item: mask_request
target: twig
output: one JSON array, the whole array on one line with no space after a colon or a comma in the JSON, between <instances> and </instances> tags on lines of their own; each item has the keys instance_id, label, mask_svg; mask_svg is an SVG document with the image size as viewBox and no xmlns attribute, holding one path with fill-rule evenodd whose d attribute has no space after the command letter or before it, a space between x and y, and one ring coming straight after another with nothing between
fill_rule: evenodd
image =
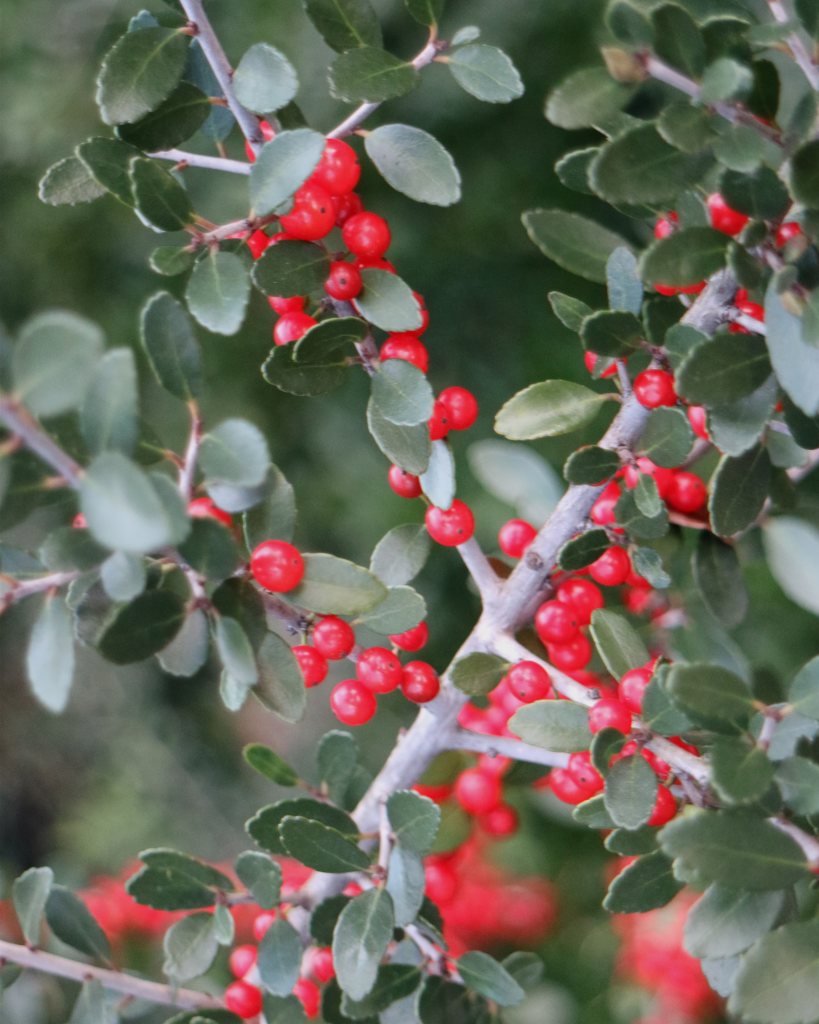
<instances>
[{"instance_id":1,"label":"twig","mask_svg":"<svg viewBox=\"0 0 819 1024\"><path fill-rule=\"evenodd\" d=\"M187 503L191 499L196 466L202 435L202 423L197 403L192 400L188 405L191 420L190 433L182 465L179 472L178 483L178 488L183 499Z\"/></svg>"},{"instance_id":2,"label":"twig","mask_svg":"<svg viewBox=\"0 0 819 1024\"><path fill-rule=\"evenodd\" d=\"M730 320L735 323L744 327L753 333L766 336L767 332L765 323L757 319L746 314L737 312L730 316Z\"/></svg>"},{"instance_id":3,"label":"twig","mask_svg":"<svg viewBox=\"0 0 819 1024\"><path fill-rule=\"evenodd\" d=\"M0 421L30 449L49 465L74 489L79 489L82 473L82 467L56 444L42 429L35 419L22 403L10 396L1 396L0 401Z\"/></svg>"},{"instance_id":4,"label":"twig","mask_svg":"<svg viewBox=\"0 0 819 1024\"><path fill-rule=\"evenodd\" d=\"M192 167L219 171L248 176L252 165L246 162L225 158L193 153L176 149L169 149L148 154L151 158L170 161L176 164Z\"/></svg>"},{"instance_id":5,"label":"twig","mask_svg":"<svg viewBox=\"0 0 819 1024\"><path fill-rule=\"evenodd\" d=\"M0 962L9 962L81 983L96 980L106 989L159 1004L191 1010L223 1008L223 1002L206 993L161 984L115 970L106 969L0 939Z\"/></svg>"},{"instance_id":6,"label":"twig","mask_svg":"<svg viewBox=\"0 0 819 1024\"><path fill-rule=\"evenodd\" d=\"M568 755L547 750L531 745L519 740L498 736L482 734L459 728L453 731L449 741L453 750L467 750L485 754L491 757L504 757L550 767L565 767L568 762Z\"/></svg>"},{"instance_id":7,"label":"twig","mask_svg":"<svg viewBox=\"0 0 819 1024\"><path fill-rule=\"evenodd\" d=\"M386 876L392 845L392 839L391 828L387 808L386 800L382 800L379 809L379 834L378 865Z\"/></svg>"},{"instance_id":8,"label":"twig","mask_svg":"<svg viewBox=\"0 0 819 1024\"><path fill-rule=\"evenodd\" d=\"M807 48L796 31L788 35L786 40L794 59L799 66L814 89L819 89L819 68L814 62ZM768 0L770 10L774 20L782 24L787 24L790 19L780 0Z\"/></svg>"},{"instance_id":9,"label":"twig","mask_svg":"<svg viewBox=\"0 0 819 1024\"><path fill-rule=\"evenodd\" d=\"M57 572L36 578L23 581L16 580L11 577L0 577L0 583L3 578L14 580L7 591L0 593L0 616L4 613L10 606L32 595L64 586L81 576L81 571L73 571Z\"/></svg>"},{"instance_id":10,"label":"twig","mask_svg":"<svg viewBox=\"0 0 819 1024\"><path fill-rule=\"evenodd\" d=\"M467 542L457 546L457 550L480 593L484 603L494 598L501 581L492 568L485 554L473 535Z\"/></svg>"},{"instance_id":11,"label":"twig","mask_svg":"<svg viewBox=\"0 0 819 1024\"><path fill-rule=\"evenodd\" d=\"M187 17L196 30L196 37L224 95L227 104L245 137L255 149L264 142L258 117L246 109L237 98L232 85L233 70L204 9L203 0L180 0L180 4Z\"/></svg>"}]
</instances>

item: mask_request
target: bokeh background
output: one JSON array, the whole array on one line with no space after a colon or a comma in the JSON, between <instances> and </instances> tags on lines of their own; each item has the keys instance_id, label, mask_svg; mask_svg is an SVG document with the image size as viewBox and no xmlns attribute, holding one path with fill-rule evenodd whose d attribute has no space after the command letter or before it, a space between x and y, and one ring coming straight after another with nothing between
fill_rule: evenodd
<instances>
[{"instance_id":1,"label":"bokeh background","mask_svg":"<svg viewBox=\"0 0 819 1024\"><path fill-rule=\"evenodd\" d=\"M520 213L538 205L584 210L639 243L648 233L593 198L566 191L551 170L559 154L592 141L594 133L569 135L547 124L542 113L544 95L570 70L596 61L603 3L593 0L450 0L440 31L444 38L466 23L481 26L484 41L506 48L521 72L527 93L508 107L482 104L459 89L442 66L428 69L417 92L391 104L372 121L407 121L432 131L452 152L463 176L464 201L448 210L416 204L393 192L367 167L359 189L368 207L389 217L395 239L390 255L403 277L425 296L432 319L428 339L435 389L458 383L476 392L483 412L476 428L453 442L459 461L459 491L476 509L479 537L489 551L511 508L479 486L465 455L471 442L491 437L493 414L508 396L531 381L555 377L586 380L580 347L548 309L547 292L556 287L600 305L603 290L561 271L534 248L521 226ZM67 713L53 718L30 698L21 664L32 611L23 604L0 618L0 889L25 867L49 863L61 882L81 888L98 874L118 874L140 848L171 845L222 862L250 845L242 823L278 792L243 764L239 751L247 741L269 742L309 777L317 738L335 723L327 709L327 684L311 692L306 723L287 727L254 703L232 716L220 705L212 666L188 681L164 676L153 663L114 671L91 652L82 651L75 689ZM88 206L49 208L37 201L36 183L47 167L101 127L92 97L98 60L141 5L133 0L2 0L0 58L3 259L0 263L0 312L9 333L36 310L63 306L100 322L111 345L135 345L138 308L158 287L181 288L184 279L158 279L146 265L157 239L111 197ZM305 550L329 550L365 564L377 540L394 524L420 519L421 512L393 495L384 482L386 465L364 429L365 380L353 374L341 390L320 399L296 399L271 389L260 377L259 366L270 347L272 316L262 296L254 294L246 325L231 339L201 332L210 384L204 406L208 422L239 413L263 427L275 460L295 486L300 513L297 541ZM528 826L523 836L498 846L498 859L511 871L550 877L561 891L559 924L543 947L547 984L516 1020L616 1024L638 1019L640 993L610 981L618 942L600 905L607 857L597 836L578 830L561 810L525 793L519 804ZM328 130L345 112L327 93L326 68L332 56L308 21L298 0L212 0L210 14L234 61L254 41L268 40L292 58L302 83L298 100L313 127ZM771 684L813 653L815 620L786 601L752 548L746 554L757 611L732 637L717 637L730 656L764 666ZM429 605L430 660L442 668L471 625L477 606L455 553L437 550L417 584ZM20 982L0 1010L11 1024L53 1024L69 1016L62 988ZM242 181L228 176L188 172L198 210L215 221L242 216ZM408 712L404 701L385 700L376 722L356 731L368 765L376 770ZM388 49L409 57L424 44L424 30L407 16L399 0L378 0ZM147 419L167 445L179 444L184 426L179 409L144 377L143 397ZM34 549L44 527L70 519L69 505L43 509L0 537L3 542ZM558 470L575 437L535 447ZM706 643L697 625L682 644ZM241 156L241 143L233 138L230 155Z\"/></svg>"}]
</instances>

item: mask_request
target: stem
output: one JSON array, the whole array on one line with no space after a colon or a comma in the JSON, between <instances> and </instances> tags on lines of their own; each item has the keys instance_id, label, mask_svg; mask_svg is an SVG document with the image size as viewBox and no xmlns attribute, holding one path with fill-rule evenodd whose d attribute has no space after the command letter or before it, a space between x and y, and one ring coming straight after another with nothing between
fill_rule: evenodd
<instances>
[{"instance_id":1,"label":"stem","mask_svg":"<svg viewBox=\"0 0 819 1024\"><path fill-rule=\"evenodd\" d=\"M223 1003L207 993L183 989L157 983L115 970L101 968L85 963L76 961L37 949L0 940L0 963L13 963L81 983L97 980L105 989L159 1004L191 1010L222 1008Z\"/></svg>"},{"instance_id":2,"label":"stem","mask_svg":"<svg viewBox=\"0 0 819 1024\"><path fill-rule=\"evenodd\" d=\"M474 536L466 542L457 546L457 550L473 580L484 602L494 597L497 593L500 581Z\"/></svg>"},{"instance_id":3,"label":"stem","mask_svg":"<svg viewBox=\"0 0 819 1024\"><path fill-rule=\"evenodd\" d=\"M819 840L805 832L797 826L783 818L772 817L767 820L778 829L791 837L800 847L811 865L816 866L819 862Z\"/></svg>"},{"instance_id":4,"label":"stem","mask_svg":"<svg viewBox=\"0 0 819 1024\"><path fill-rule=\"evenodd\" d=\"M0 421L30 449L54 469L73 490L79 488L83 470L81 466L58 446L42 429L30 412L16 398L9 396L0 396Z\"/></svg>"},{"instance_id":5,"label":"stem","mask_svg":"<svg viewBox=\"0 0 819 1024\"><path fill-rule=\"evenodd\" d=\"M485 754L492 757L504 757L550 767L566 767L569 755L546 750L515 739L484 734L458 728L453 731L450 738L451 749L472 751Z\"/></svg>"},{"instance_id":6,"label":"stem","mask_svg":"<svg viewBox=\"0 0 819 1024\"><path fill-rule=\"evenodd\" d=\"M0 616L12 605L31 595L58 588L70 583L81 575L81 571L65 571L52 573L44 576L22 582L12 578L0 576L0 583L5 579L13 579L10 589L0 595Z\"/></svg>"},{"instance_id":7,"label":"stem","mask_svg":"<svg viewBox=\"0 0 819 1024\"><path fill-rule=\"evenodd\" d=\"M250 174L251 164L242 161L193 153L176 149L169 149L148 154L151 158L170 161L176 164L191 167L222 171L246 176Z\"/></svg>"},{"instance_id":8,"label":"stem","mask_svg":"<svg viewBox=\"0 0 819 1024\"><path fill-rule=\"evenodd\" d=\"M819 89L819 69L813 60L810 53L797 32L793 32L787 36L787 43L794 59L804 73L814 90ZM770 10L774 20L782 24L787 23L790 19L780 0L768 0Z\"/></svg>"},{"instance_id":9,"label":"stem","mask_svg":"<svg viewBox=\"0 0 819 1024\"><path fill-rule=\"evenodd\" d=\"M198 406L194 400L188 403L191 420L190 434L178 480L178 487L183 499L186 503L191 499L197 459L202 436L202 423Z\"/></svg>"},{"instance_id":10,"label":"stem","mask_svg":"<svg viewBox=\"0 0 819 1024\"><path fill-rule=\"evenodd\" d=\"M250 112L240 103L235 94L232 83L233 70L204 9L203 0L180 0L180 4L189 20L196 28L196 37L204 55L211 67L228 105L245 137L255 150L264 143L258 117Z\"/></svg>"}]
</instances>

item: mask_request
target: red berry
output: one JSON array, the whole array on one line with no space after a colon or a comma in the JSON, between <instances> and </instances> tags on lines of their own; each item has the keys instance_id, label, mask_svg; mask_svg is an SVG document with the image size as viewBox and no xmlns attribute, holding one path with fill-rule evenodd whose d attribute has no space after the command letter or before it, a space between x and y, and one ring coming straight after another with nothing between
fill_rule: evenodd
<instances>
[{"instance_id":1,"label":"red berry","mask_svg":"<svg viewBox=\"0 0 819 1024\"><path fill-rule=\"evenodd\" d=\"M263 229L257 229L247 237L246 242L254 260L258 260L272 241Z\"/></svg>"},{"instance_id":2,"label":"red berry","mask_svg":"<svg viewBox=\"0 0 819 1024\"><path fill-rule=\"evenodd\" d=\"M430 320L428 311L426 307L424 297L417 292L412 292L413 295L419 305L422 318L422 323L420 327L415 330L418 335L422 334L427 330Z\"/></svg>"},{"instance_id":3,"label":"red berry","mask_svg":"<svg viewBox=\"0 0 819 1024\"><path fill-rule=\"evenodd\" d=\"M273 328L273 340L276 345L284 345L298 340L306 334L308 330L318 323L314 318L303 312L289 312L280 317Z\"/></svg>"},{"instance_id":4,"label":"red berry","mask_svg":"<svg viewBox=\"0 0 819 1024\"><path fill-rule=\"evenodd\" d=\"M402 650L409 652L414 652L423 648L428 641L429 629L426 622L421 622L418 625L399 634L395 634L388 636L391 642Z\"/></svg>"},{"instance_id":5,"label":"red berry","mask_svg":"<svg viewBox=\"0 0 819 1024\"><path fill-rule=\"evenodd\" d=\"M621 677L618 687L618 698L627 709L636 714L640 714L642 710L643 695L653 675L651 667L646 666L633 669L627 672Z\"/></svg>"},{"instance_id":6,"label":"red berry","mask_svg":"<svg viewBox=\"0 0 819 1024\"><path fill-rule=\"evenodd\" d=\"M655 369L647 369L638 374L635 378L633 384L634 393L638 402L647 408L652 409L662 406L672 406L676 404L677 398L674 386L674 379L672 374L666 371Z\"/></svg>"},{"instance_id":7,"label":"red berry","mask_svg":"<svg viewBox=\"0 0 819 1024\"><path fill-rule=\"evenodd\" d=\"M356 265L360 270L369 269L379 269L394 274L397 272L393 263L383 257L357 257L356 261Z\"/></svg>"},{"instance_id":8,"label":"red berry","mask_svg":"<svg viewBox=\"0 0 819 1024\"><path fill-rule=\"evenodd\" d=\"M262 1009L263 1002L260 990L244 981L240 980L228 986L225 991L224 1000L226 1009L235 1014L243 1020L248 1020L258 1015Z\"/></svg>"},{"instance_id":9,"label":"red berry","mask_svg":"<svg viewBox=\"0 0 819 1024\"><path fill-rule=\"evenodd\" d=\"M425 875L426 893L430 900L441 906L451 903L458 891L458 879L453 866L446 861L430 858L425 865Z\"/></svg>"},{"instance_id":10,"label":"red berry","mask_svg":"<svg viewBox=\"0 0 819 1024\"><path fill-rule=\"evenodd\" d=\"M369 258L375 258L383 256L389 246L391 239L390 229L385 219L371 212L363 212L354 215L347 219L342 228L342 235L344 243L351 252L358 256Z\"/></svg>"},{"instance_id":11,"label":"red berry","mask_svg":"<svg viewBox=\"0 0 819 1024\"><path fill-rule=\"evenodd\" d=\"M366 723L372 718L376 711L376 699L372 691L357 679L350 679L337 684L330 693L330 706L337 718L344 724L352 726L358 726Z\"/></svg>"},{"instance_id":12,"label":"red berry","mask_svg":"<svg viewBox=\"0 0 819 1024\"><path fill-rule=\"evenodd\" d=\"M459 499L455 499L449 509L442 509L431 505L427 510L425 516L426 527L432 539L444 546L457 546L464 543L470 539L474 532L474 517L469 507Z\"/></svg>"},{"instance_id":13,"label":"red berry","mask_svg":"<svg viewBox=\"0 0 819 1024\"><path fill-rule=\"evenodd\" d=\"M281 227L291 238L308 241L321 239L330 232L335 225L336 215L329 192L320 185L308 182L301 186L295 193L291 212L280 217Z\"/></svg>"},{"instance_id":14,"label":"red berry","mask_svg":"<svg viewBox=\"0 0 819 1024\"><path fill-rule=\"evenodd\" d=\"M267 931L276 919L276 915L275 911L261 913L255 917L253 924L253 936L257 943L261 941Z\"/></svg>"},{"instance_id":15,"label":"red berry","mask_svg":"<svg viewBox=\"0 0 819 1024\"><path fill-rule=\"evenodd\" d=\"M588 665L592 658L593 652L590 642L584 634L578 633L575 637L564 643L547 645L549 659L556 669L566 672L572 672L583 669Z\"/></svg>"},{"instance_id":16,"label":"red berry","mask_svg":"<svg viewBox=\"0 0 819 1024\"><path fill-rule=\"evenodd\" d=\"M671 508L685 514L690 514L700 511L706 504L708 495L707 488L704 482L694 474L686 471L675 472L666 500Z\"/></svg>"},{"instance_id":17,"label":"red berry","mask_svg":"<svg viewBox=\"0 0 819 1024\"><path fill-rule=\"evenodd\" d=\"M505 677L509 689L522 703L530 703L534 701L548 698L551 694L551 679L543 667L536 662L528 660L523 660L518 662L510 668Z\"/></svg>"},{"instance_id":18,"label":"red berry","mask_svg":"<svg viewBox=\"0 0 819 1024\"><path fill-rule=\"evenodd\" d=\"M335 616L328 615L323 618L313 627L312 640L313 646L326 658L330 660L339 660L347 657L351 652L355 644L355 634L353 628L345 621Z\"/></svg>"},{"instance_id":19,"label":"red berry","mask_svg":"<svg viewBox=\"0 0 819 1024\"><path fill-rule=\"evenodd\" d=\"M556 768L552 770L547 778L548 787L560 801L572 805L576 805L584 802L596 794L597 789L581 785L577 782L567 769Z\"/></svg>"},{"instance_id":20,"label":"red berry","mask_svg":"<svg viewBox=\"0 0 819 1024\"><path fill-rule=\"evenodd\" d=\"M471 768L462 772L456 781L454 791L456 800L467 813L475 815L486 814L500 804L502 797L502 783L496 775L483 771L478 768Z\"/></svg>"},{"instance_id":21,"label":"red berry","mask_svg":"<svg viewBox=\"0 0 819 1024\"><path fill-rule=\"evenodd\" d=\"M587 350L584 355L584 364L588 372L593 375L599 358L596 353ZM614 376L617 372L617 366L613 362L612 365L606 368L603 372L599 374L600 379L605 379Z\"/></svg>"},{"instance_id":22,"label":"red berry","mask_svg":"<svg viewBox=\"0 0 819 1024\"><path fill-rule=\"evenodd\" d=\"M315 982L305 978L299 978L293 988L292 993L299 1001L302 1005L305 1014L308 1019L313 1019L317 1017L319 1013L321 1001L321 994L319 989Z\"/></svg>"},{"instance_id":23,"label":"red berry","mask_svg":"<svg viewBox=\"0 0 819 1024\"><path fill-rule=\"evenodd\" d=\"M707 203L712 227L728 235L737 235L748 222L749 217L731 208L719 193L715 193L708 196Z\"/></svg>"},{"instance_id":24,"label":"red berry","mask_svg":"<svg viewBox=\"0 0 819 1024\"><path fill-rule=\"evenodd\" d=\"M251 574L262 587L273 592L287 592L296 587L303 577L305 568L301 554L292 544L279 540L267 540L258 545L251 554L250 565Z\"/></svg>"},{"instance_id":25,"label":"red berry","mask_svg":"<svg viewBox=\"0 0 819 1024\"><path fill-rule=\"evenodd\" d=\"M441 392L437 399L447 408L449 429L456 430L462 430L467 429L475 423L478 415L478 404L473 394L465 388L452 386Z\"/></svg>"},{"instance_id":26,"label":"red berry","mask_svg":"<svg viewBox=\"0 0 819 1024\"><path fill-rule=\"evenodd\" d=\"M703 406L689 406L687 410L688 420L695 435L706 441L711 441L707 431L707 412Z\"/></svg>"},{"instance_id":27,"label":"red berry","mask_svg":"<svg viewBox=\"0 0 819 1024\"><path fill-rule=\"evenodd\" d=\"M393 492L399 496L405 498L415 498L421 496L422 490L419 478L405 471L396 465L393 465L388 472L388 483Z\"/></svg>"},{"instance_id":28,"label":"red berry","mask_svg":"<svg viewBox=\"0 0 819 1024\"><path fill-rule=\"evenodd\" d=\"M189 502L188 507L188 514L194 518L211 518L216 520L228 527L233 527L233 520L230 514L217 506L209 497L200 497Z\"/></svg>"},{"instance_id":29,"label":"red berry","mask_svg":"<svg viewBox=\"0 0 819 1024\"><path fill-rule=\"evenodd\" d=\"M781 248L798 236L802 234L800 223L791 221L782 223L776 232L775 241L777 247Z\"/></svg>"},{"instance_id":30,"label":"red berry","mask_svg":"<svg viewBox=\"0 0 819 1024\"><path fill-rule=\"evenodd\" d=\"M654 827L664 825L675 817L677 812L677 805L673 796L667 787L660 785L658 788L657 795L652 813L648 820L647 825Z\"/></svg>"},{"instance_id":31,"label":"red berry","mask_svg":"<svg viewBox=\"0 0 819 1024\"><path fill-rule=\"evenodd\" d=\"M298 662L307 687L312 687L319 684L326 678L328 670L327 659L314 647L310 645L295 645L291 649Z\"/></svg>"},{"instance_id":32,"label":"red berry","mask_svg":"<svg viewBox=\"0 0 819 1024\"><path fill-rule=\"evenodd\" d=\"M604 787L604 780L592 763L590 751L583 751L570 754L566 769L574 781L583 788L597 793Z\"/></svg>"},{"instance_id":33,"label":"red berry","mask_svg":"<svg viewBox=\"0 0 819 1024\"><path fill-rule=\"evenodd\" d=\"M529 523L521 519L511 519L502 525L498 534L499 545L503 553L512 558L521 558L526 548L530 545L537 535L536 529Z\"/></svg>"},{"instance_id":34,"label":"red berry","mask_svg":"<svg viewBox=\"0 0 819 1024\"><path fill-rule=\"evenodd\" d=\"M255 965L257 957L257 946L250 944L236 946L232 951L229 957L229 968L234 977L241 979L246 975L251 968Z\"/></svg>"},{"instance_id":35,"label":"red berry","mask_svg":"<svg viewBox=\"0 0 819 1024\"><path fill-rule=\"evenodd\" d=\"M87 528L87 522L85 517L83 513L79 512L73 517L71 525L73 529L83 529Z\"/></svg>"},{"instance_id":36,"label":"red berry","mask_svg":"<svg viewBox=\"0 0 819 1024\"><path fill-rule=\"evenodd\" d=\"M432 415L428 423L430 439L434 441L444 439L447 435L450 428L449 411L446 405L439 399L434 402Z\"/></svg>"},{"instance_id":37,"label":"red berry","mask_svg":"<svg viewBox=\"0 0 819 1024\"><path fill-rule=\"evenodd\" d=\"M485 814L480 816L479 823L482 829L490 835L496 838L503 838L515 834L519 826L519 818L515 809L507 804L501 803Z\"/></svg>"},{"instance_id":38,"label":"red berry","mask_svg":"<svg viewBox=\"0 0 819 1024\"><path fill-rule=\"evenodd\" d=\"M612 546L589 566L589 573L594 581L604 586L618 586L624 584L631 571L631 564L628 552L621 546Z\"/></svg>"},{"instance_id":39,"label":"red berry","mask_svg":"<svg viewBox=\"0 0 819 1024\"><path fill-rule=\"evenodd\" d=\"M310 178L333 195L343 195L351 192L356 186L360 177L361 169L357 155L350 145L339 139L327 139L321 159Z\"/></svg>"},{"instance_id":40,"label":"red berry","mask_svg":"<svg viewBox=\"0 0 819 1024\"><path fill-rule=\"evenodd\" d=\"M342 260L331 263L329 275L324 284L324 288L328 295L337 300L346 301L354 298L360 293L362 286L361 273L355 265Z\"/></svg>"},{"instance_id":41,"label":"red berry","mask_svg":"<svg viewBox=\"0 0 819 1024\"><path fill-rule=\"evenodd\" d=\"M265 120L261 120L259 125L263 138L266 142L272 140L275 135L273 127ZM249 162L255 162L256 156L254 151L249 142L245 140L245 151Z\"/></svg>"},{"instance_id":42,"label":"red berry","mask_svg":"<svg viewBox=\"0 0 819 1024\"><path fill-rule=\"evenodd\" d=\"M403 677L400 685L403 694L407 699L420 704L426 703L437 697L440 689L440 679L433 667L426 662L418 660L407 663L403 668Z\"/></svg>"},{"instance_id":43,"label":"red berry","mask_svg":"<svg viewBox=\"0 0 819 1024\"><path fill-rule=\"evenodd\" d=\"M359 196L355 193L350 192L340 196L334 195L330 195L335 213L335 222L338 227L342 227L349 218L363 211L363 204Z\"/></svg>"},{"instance_id":44,"label":"red berry","mask_svg":"<svg viewBox=\"0 0 819 1024\"><path fill-rule=\"evenodd\" d=\"M291 313L299 313L303 311L305 303L304 296L292 296L288 297L278 296L268 296L268 303L273 310L280 315Z\"/></svg>"},{"instance_id":45,"label":"red berry","mask_svg":"<svg viewBox=\"0 0 819 1024\"><path fill-rule=\"evenodd\" d=\"M576 615L579 625L589 625L594 611L604 606L604 597L598 586L591 581L576 577L572 577L560 583L555 591L557 600L570 606Z\"/></svg>"},{"instance_id":46,"label":"red berry","mask_svg":"<svg viewBox=\"0 0 819 1024\"><path fill-rule=\"evenodd\" d=\"M674 211L670 211L666 217L662 217L657 220L654 227L654 234L655 238L660 239L667 237L675 231L678 225L679 219L678 214Z\"/></svg>"},{"instance_id":47,"label":"red berry","mask_svg":"<svg viewBox=\"0 0 819 1024\"><path fill-rule=\"evenodd\" d=\"M547 644L564 644L578 636L580 623L577 614L572 606L557 600L550 600L540 605L536 612L534 622L536 630L541 640Z\"/></svg>"},{"instance_id":48,"label":"red berry","mask_svg":"<svg viewBox=\"0 0 819 1024\"><path fill-rule=\"evenodd\" d=\"M319 984L325 984L335 976L335 972L332 951L330 947L319 947L311 949L308 956L309 971Z\"/></svg>"},{"instance_id":49,"label":"red berry","mask_svg":"<svg viewBox=\"0 0 819 1024\"><path fill-rule=\"evenodd\" d=\"M405 332L390 335L381 346L379 356L382 361L389 359L402 359L414 365L423 373L427 372L429 360L427 348L414 334Z\"/></svg>"},{"instance_id":50,"label":"red berry","mask_svg":"<svg viewBox=\"0 0 819 1024\"><path fill-rule=\"evenodd\" d=\"M590 514L592 521L599 525L612 525L616 520L615 507L621 495L620 486L612 480L604 489L593 504Z\"/></svg>"},{"instance_id":51,"label":"red berry","mask_svg":"<svg viewBox=\"0 0 819 1024\"><path fill-rule=\"evenodd\" d=\"M631 730L631 713L625 705L615 698L604 697L596 702L589 710L589 727L594 734L606 728L612 728L627 735Z\"/></svg>"},{"instance_id":52,"label":"red berry","mask_svg":"<svg viewBox=\"0 0 819 1024\"><path fill-rule=\"evenodd\" d=\"M403 671L401 663L396 655L385 647L371 647L364 650L359 656L356 663L356 675L359 680L372 691L376 693L385 693L392 692L401 684Z\"/></svg>"}]
</instances>

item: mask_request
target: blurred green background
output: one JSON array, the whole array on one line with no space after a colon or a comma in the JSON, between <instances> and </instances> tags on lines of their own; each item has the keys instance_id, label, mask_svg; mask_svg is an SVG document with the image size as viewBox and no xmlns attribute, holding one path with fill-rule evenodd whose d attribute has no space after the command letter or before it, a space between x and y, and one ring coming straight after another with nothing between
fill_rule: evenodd
<instances>
[{"instance_id":1,"label":"blurred green background","mask_svg":"<svg viewBox=\"0 0 819 1024\"><path fill-rule=\"evenodd\" d=\"M603 291L546 262L523 232L519 214L537 205L582 209L639 242L646 232L594 199L565 191L551 168L559 155L592 139L555 130L541 116L544 94L571 69L596 61L603 2L594 0L450 0L440 33L445 38L466 23L480 25L484 41L507 49L527 86L524 98L508 106L484 105L458 89L442 66L428 68L416 93L381 110L371 122L406 121L431 131L452 151L463 177L464 201L448 210L415 204L392 191L367 167L359 189L368 207L389 217L395 241L389 254L402 276L424 295L431 315L428 342L435 390L457 383L477 393L483 414L470 436L453 439L459 462L459 493L476 508L479 537L489 551L510 508L480 490L463 457L470 442L492 436L492 418L504 400L527 383L551 377L585 379L580 348L550 312L546 293L556 287L600 305ZM270 742L309 776L316 738L335 723L327 708L328 684L311 692L306 725L286 726L253 703L233 717L219 703L215 673L207 668L190 681L163 676L152 663L116 671L84 649L68 712L55 719L30 699L21 663L32 610L23 604L0 618L0 865L6 882L29 865L50 863L63 883L82 887L95 874L116 874L140 848L169 845L221 861L249 846L242 823L277 793L244 765L238 752L246 741ZM145 261L158 239L110 197L89 206L50 208L37 201L36 185L45 169L101 128L92 96L98 59L142 5L121 0L3 0L0 45L2 224L5 258L0 265L0 313L10 332L35 311L61 305L100 322L111 345L135 344L138 308L158 288L180 289L185 279L158 279ZM276 461L296 488L300 514L297 542L305 550L329 550L365 564L378 538L397 523L419 519L422 511L394 496L385 483L385 462L363 429L366 381L356 374L336 393L314 400L292 398L266 386L257 369L270 347L273 317L262 296L254 294L246 325L231 339L201 332L210 384L203 408L210 424L228 415L245 415L264 429ZM605 858L598 838L565 825L566 814L544 815L531 804L529 837L507 844L500 856L521 872L542 871L561 882L561 927L546 947L548 984L534 1019L591 1024L636 1020L637 1005L626 992L608 992L615 942L600 907ZM299 102L313 127L326 131L345 114L326 89L326 68L332 56L303 14L300 0L214 0L208 7L225 47L235 61L252 42L267 40L286 52L300 72ZM739 634L748 658L781 672L813 653L815 621L782 598L762 565L751 566L751 587L766 613L767 633L752 618ZM442 668L473 622L477 604L455 553L438 550L417 584L428 600L432 640L426 655ZM214 220L243 216L241 179L192 171L187 175L200 212ZM377 769L409 711L403 699L387 699L375 722L356 732L370 768ZM40 997L25 987L6 1001L12 1024L42 1024L67 1018L58 988ZM400 0L379 0L388 49L407 57L421 48L426 33L406 15ZM180 409L143 377L146 416L167 445L179 445L184 425ZM44 526L69 520L66 506L41 511L2 539L33 548ZM539 447L558 469L576 439ZM230 155L241 157L241 141L230 139Z\"/></svg>"}]
</instances>

